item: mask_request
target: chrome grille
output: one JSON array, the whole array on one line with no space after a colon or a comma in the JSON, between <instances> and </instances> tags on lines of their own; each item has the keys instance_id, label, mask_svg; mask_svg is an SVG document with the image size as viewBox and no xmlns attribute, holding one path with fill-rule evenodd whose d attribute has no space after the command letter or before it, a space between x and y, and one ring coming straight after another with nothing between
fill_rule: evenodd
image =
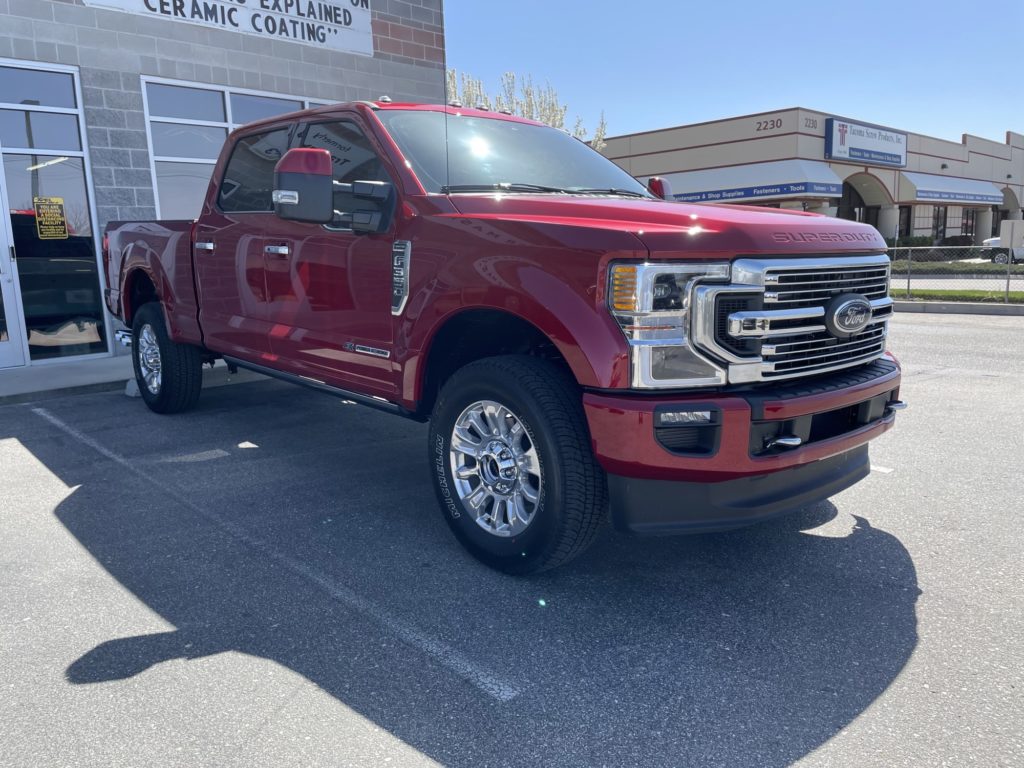
<instances>
[{"instance_id":1,"label":"chrome grille","mask_svg":"<svg viewBox=\"0 0 1024 768\"><path fill-rule=\"evenodd\" d=\"M810 367L833 367L838 364L849 365L875 358L884 351L886 334L885 323L877 323L870 326L863 332L848 339L837 339L827 331L797 336L775 338L772 343L762 345L763 373L764 378L775 378L796 371L805 372Z\"/></svg>"},{"instance_id":2,"label":"chrome grille","mask_svg":"<svg viewBox=\"0 0 1024 768\"><path fill-rule=\"evenodd\" d=\"M884 298L888 295L889 275L889 264L852 268L842 267L786 271L769 269L764 276L765 293L764 298L765 304L774 304L790 307L813 306L825 303L836 295L844 293L855 293L863 295L869 299Z\"/></svg>"},{"instance_id":3,"label":"chrome grille","mask_svg":"<svg viewBox=\"0 0 1024 768\"><path fill-rule=\"evenodd\" d=\"M725 286L705 285L696 287L693 338L705 352L729 364L730 382L768 381L805 376L849 367L877 359L885 350L888 318L892 315L892 301L889 297L889 259L883 254L851 257L817 257L778 259L742 259L733 263L732 284ZM871 317L865 329L846 339L829 331L825 313L832 299L843 294L859 294L871 304ZM736 310L740 298L748 303L740 311ZM753 292L759 301L749 301Z\"/></svg>"}]
</instances>

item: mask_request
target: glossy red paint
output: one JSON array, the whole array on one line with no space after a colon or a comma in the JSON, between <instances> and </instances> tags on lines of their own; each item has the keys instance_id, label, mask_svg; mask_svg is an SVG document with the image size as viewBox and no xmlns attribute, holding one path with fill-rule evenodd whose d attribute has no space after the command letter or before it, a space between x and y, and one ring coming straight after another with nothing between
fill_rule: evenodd
<instances>
[{"instance_id":1,"label":"glossy red paint","mask_svg":"<svg viewBox=\"0 0 1024 768\"><path fill-rule=\"evenodd\" d=\"M894 426L894 416L890 414L877 422L835 438L824 440L771 457L752 457L748 452L751 418L750 405L740 397L724 395L693 395L673 397L646 398L585 393L583 400L595 454L602 467L609 473L637 478L684 481L721 482L748 476L775 472L833 456L869 442ZM659 406L697 404L716 407L722 412L722 432L718 453L708 457L686 457L675 455L657 443L654 434L654 409ZM843 394L832 396L794 400L802 413L817 413L841 407L846 403Z\"/></svg>"},{"instance_id":2,"label":"glossy red paint","mask_svg":"<svg viewBox=\"0 0 1024 768\"><path fill-rule=\"evenodd\" d=\"M673 200L672 194L671 185L667 179L660 177L651 177L648 181L648 190L659 199L666 200Z\"/></svg>"},{"instance_id":3,"label":"glossy red paint","mask_svg":"<svg viewBox=\"0 0 1024 768\"><path fill-rule=\"evenodd\" d=\"M167 327L172 339L186 343L193 343L200 337L190 255L192 244L193 221L163 221L159 222L112 222L108 227L109 236L104 256L104 267L109 285L119 287L106 292L107 307L110 311L130 325L137 307L131 304L137 281L146 280L153 286L159 296L166 297L162 302Z\"/></svg>"},{"instance_id":4,"label":"glossy red paint","mask_svg":"<svg viewBox=\"0 0 1024 768\"><path fill-rule=\"evenodd\" d=\"M331 176L333 172L333 167L331 155L327 150L312 148L293 148L287 152L275 166L275 173L292 173L307 174L319 176Z\"/></svg>"}]
</instances>

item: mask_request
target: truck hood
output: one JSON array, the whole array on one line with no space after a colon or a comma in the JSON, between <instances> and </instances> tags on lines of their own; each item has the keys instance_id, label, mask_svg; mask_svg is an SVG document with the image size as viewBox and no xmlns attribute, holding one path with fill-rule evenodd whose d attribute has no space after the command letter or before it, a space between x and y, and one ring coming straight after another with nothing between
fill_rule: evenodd
<instances>
[{"instance_id":1,"label":"truck hood","mask_svg":"<svg viewBox=\"0 0 1024 768\"><path fill-rule=\"evenodd\" d=\"M885 241L872 226L816 214L746 206L687 204L655 200L617 197L500 194L496 195L453 195L449 199L463 217L573 227L630 233L639 239L654 257L706 255L712 257L749 253L782 254L877 251L886 249Z\"/></svg>"}]
</instances>

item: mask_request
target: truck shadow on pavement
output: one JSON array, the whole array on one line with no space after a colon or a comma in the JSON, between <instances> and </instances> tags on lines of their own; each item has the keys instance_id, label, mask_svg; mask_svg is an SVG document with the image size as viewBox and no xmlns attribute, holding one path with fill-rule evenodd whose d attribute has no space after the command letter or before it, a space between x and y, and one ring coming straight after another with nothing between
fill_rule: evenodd
<instances>
[{"instance_id":1,"label":"truck shadow on pavement","mask_svg":"<svg viewBox=\"0 0 1024 768\"><path fill-rule=\"evenodd\" d=\"M204 407L230 441L251 433L254 415L281 428L306 429L302 443L323 448L299 453L265 429L261 460L289 481L270 497L240 457L188 467L146 464L162 484L198 505L209 504L254 538L247 542L115 466L100 474L66 458L60 445L19 436L48 467L71 485L82 483L55 511L61 522L109 574L177 629L105 641L68 665L66 679L80 685L125 680L171 659L199 659L231 650L267 659L295 671L425 755L446 765L664 765L783 766L803 757L839 733L883 693L907 663L916 645L917 578L909 553L894 536L872 527L853 502L821 504L777 521L730 533L667 539L636 539L609 533L576 563L531 579L513 579L488 571L463 554L444 528L429 487L421 427L355 408L339 417L327 400L261 385L259 400L237 411L216 409L217 395L204 395ZM444 657L407 642L390 626L251 546L253 540L266 542L324 582L336 583L507 681L514 692L503 701L452 670ZM132 417L187 441L204 415L163 419L139 412ZM379 435L379 447L337 448L339 421L347 432ZM334 492L351 484L380 491L339 506ZM204 473L216 472L220 490L204 496ZM377 448L391 458L381 467Z\"/></svg>"}]
</instances>

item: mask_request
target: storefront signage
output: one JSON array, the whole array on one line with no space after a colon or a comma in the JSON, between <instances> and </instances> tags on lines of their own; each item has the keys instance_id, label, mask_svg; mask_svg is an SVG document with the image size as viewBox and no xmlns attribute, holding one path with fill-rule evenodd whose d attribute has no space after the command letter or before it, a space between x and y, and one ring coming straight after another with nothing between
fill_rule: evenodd
<instances>
[{"instance_id":1,"label":"storefront signage","mask_svg":"<svg viewBox=\"0 0 1024 768\"><path fill-rule=\"evenodd\" d=\"M795 195L837 197L842 196L842 185L813 182L790 183L740 188L675 194L674 198L681 202L720 202L733 200Z\"/></svg>"},{"instance_id":2,"label":"storefront signage","mask_svg":"<svg viewBox=\"0 0 1024 768\"><path fill-rule=\"evenodd\" d=\"M40 240L66 240L69 236L64 202L64 198L54 197L33 197L33 203L37 233Z\"/></svg>"},{"instance_id":3,"label":"storefront signage","mask_svg":"<svg viewBox=\"0 0 1024 768\"><path fill-rule=\"evenodd\" d=\"M927 202L933 201L979 203L1000 205L1003 201L1003 194L988 194L976 192L967 192L943 190L930 190L917 187L916 201Z\"/></svg>"},{"instance_id":4,"label":"storefront signage","mask_svg":"<svg viewBox=\"0 0 1024 768\"><path fill-rule=\"evenodd\" d=\"M874 126L853 123L837 118L827 118L825 133L825 159L852 161L872 165L905 167L907 160L907 135Z\"/></svg>"},{"instance_id":5,"label":"storefront signage","mask_svg":"<svg viewBox=\"0 0 1024 768\"><path fill-rule=\"evenodd\" d=\"M265 39L294 42L369 56L373 55L370 0L84 0L86 5L120 10L125 12L259 36ZM56 9L57 22L61 22L60 11Z\"/></svg>"}]
</instances>

